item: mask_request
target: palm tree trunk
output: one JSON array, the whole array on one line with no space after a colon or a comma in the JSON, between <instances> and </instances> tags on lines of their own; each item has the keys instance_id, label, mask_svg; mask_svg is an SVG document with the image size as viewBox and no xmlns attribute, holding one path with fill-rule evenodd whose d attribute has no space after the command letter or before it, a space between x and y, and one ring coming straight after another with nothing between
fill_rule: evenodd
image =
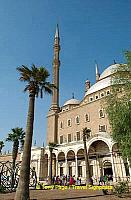
<instances>
[{"instance_id":1,"label":"palm tree trunk","mask_svg":"<svg viewBox=\"0 0 131 200\"><path fill-rule=\"evenodd\" d=\"M20 177L19 181L18 186L15 197L15 200L29 200L29 191L30 173L30 165L31 151L32 141L33 131L34 117L35 99L35 95L34 93L30 93L29 96L29 103L28 114L26 128L26 133L24 146L22 162L21 167L20 173Z\"/></svg>"},{"instance_id":2,"label":"palm tree trunk","mask_svg":"<svg viewBox=\"0 0 131 200\"><path fill-rule=\"evenodd\" d=\"M86 183L87 185L90 184L90 168L89 161L88 157L86 143L86 139L84 135L83 139L84 145L84 154L85 158L86 172Z\"/></svg>"},{"instance_id":3,"label":"palm tree trunk","mask_svg":"<svg viewBox=\"0 0 131 200\"><path fill-rule=\"evenodd\" d=\"M49 183L51 186L52 182L52 149L49 149L50 153L49 164Z\"/></svg>"},{"instance_id":4,"label":"palm tree trunk","mask_svg":"<svg viewBox=\"0 0 131 200\"><path fill-rule=\"evenodd\" d=\"M15 165L18 151L19 141L17 140L15 141L14 141L13 145L12 158L12 171L11 184L12 189L13 188L15 183L14 174L15 176Z\"/></svg>"}]
</instances>

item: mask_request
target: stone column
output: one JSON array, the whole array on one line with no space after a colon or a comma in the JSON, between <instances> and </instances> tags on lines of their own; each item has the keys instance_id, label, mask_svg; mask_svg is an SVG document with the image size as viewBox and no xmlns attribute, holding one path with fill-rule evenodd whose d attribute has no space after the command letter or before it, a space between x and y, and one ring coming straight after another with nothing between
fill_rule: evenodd
<instances>
[{"instance_id":1,"label":"stone column","mask_svg":"<svg viewBox=\"0 0 131 200\"><path fill-rule=\"evenodd\" d=\"M58 176L58 159L56 157L56 176Z\"/></svg>"},{"instance_id":2,"label":"stone column","mask_svg":"<svg viewBox=\"0 0 131 200\"><path fill-rule=\"evenodd\" d=\"M65 175L68 175L68 165L67 158L65 158Z\"/></svg>"},{"instance_id":3,"label":"stone column","mask_svg":"<svg viewBox=\"0 0 131 200\"><path fill-rule=\"evenodd\" d=\"M37 180L38 182L41 175L40 174L40 166L41 168L40 163L41 165L40 161L41 163L40 156L39 154L39 159L37 161L37 167L38 165L37 171L38 175L37 176Z\"/></svg>"},{"instance_id":4,"label":"stone column","mask_svg":"<svg viewBox=\"0 0 131 200\"><path fill-rule=\"evenodd\" d=\"M50 157L48 157L48 177L49 175L50 171L49 173L50 169Z\"/></svg>"},{"instance_id":5,"label":"stone column","mask_svg":"<svg viewBox=\"0 0 131 200\"><path fill-rule=\"evenodd\" d=\"M78 176L78 165L77 154L75 157L75 162L76 170L76 174L75 175L77 179Z\"/></svg>"}]
</instances>

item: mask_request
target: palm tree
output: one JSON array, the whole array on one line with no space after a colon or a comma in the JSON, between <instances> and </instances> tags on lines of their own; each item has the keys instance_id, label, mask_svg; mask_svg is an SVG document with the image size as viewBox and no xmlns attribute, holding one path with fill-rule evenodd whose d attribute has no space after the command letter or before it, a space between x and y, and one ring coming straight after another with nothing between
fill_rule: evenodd
<instances>
[{"instance_id":1,"label":"palm tree","mask_svg":"<svg viewBox=\"0 0 131 200\"><path fill-rule=\"evenodd\" d=\"M4 142L2 141L0 141L0 154L2 154L2 149L4 146Z\"/></svg>"},{"instance_id":2,"label":"palm tree","mask_svg":"<svg viewBox=\"0 0 131 200\"><path fill-rule=\"evenodd\" d=\"M86 128L83 128L83 136L84 150L85 161L86 167L86 184L90 184L90 180L91 176L90 173L90 169L89 160L87 152L86 139L87 139L91 136L90 135L91 130Z\"/></svg>"},{"instance_id":3,"label":"palm tree","mask_svg":"<svg viewBox=\"0 0 131 200\"><path fill-rule=\"evenodd\" d=\"M20 142L22 147L24 142L25 132L24 133L23 128L16 127L16 128L11 129L11 133L9 133L7 139L6 137L6 141L13 142L12 158L12 162L13 160L12 165L12 188L14 185L14 181L15 181L14 179L15 165L18 152Z\"/></svg>"},{"instance_id":4,"label":"palm tree","mask_svg":"<svg viewBox=\"0 0 131 200\"><path fill-rule=\"evenodd\" d=\"M49 76L49 73L46 68L41 66L42 67L37 68L33 63L30 70L27 66L22 65L22 66L17 68L17 69L20 73L20 81L28 82L24 90L25 92L28 91L29 93L29 103L27 120L26 129L25 143L24 144L23 156L20 173L20 177L19 181L18 186L15 197L15 200L21 200L19 199L25 200L29 199L29 183L30 177L29 179L30 173L30 167L31 149L33 133L34 116L35 102L35 97L38 97L39 93L42 99L43 95L43 91L48 94L51 94L53 85L46 81Z\"/></svg>"},{"instance_id":5,"label":"palm tree","mask_svg":"<svg viewBox=\"0 0 131 200\"><path fill-rule=\"evenodd\" d=\"M52 156L53 148L54 150L57 145L56 143L51 143L51 142L48 144L49 148L50 155L49 158L49 184L52 184Z\"/></svg>"}]
</instances>

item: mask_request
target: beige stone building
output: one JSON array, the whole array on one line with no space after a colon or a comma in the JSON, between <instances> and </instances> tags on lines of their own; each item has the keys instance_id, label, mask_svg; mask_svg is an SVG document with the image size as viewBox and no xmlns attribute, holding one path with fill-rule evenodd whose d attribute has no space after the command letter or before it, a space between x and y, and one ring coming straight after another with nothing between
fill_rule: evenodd
<instances>
[{"instance_id":1,"label":"beige stone building","mask_svg":"<svg viewBox=\"0 0 131 200\"><path fill-rule=\"evenodd\" d=\"M131 175L131 170L128 165L127 161L123 161L123 160L117 148L117 143L116 145L111 136L111 131L107 115L104 109L104 98L110 94L111 79L111 75L115 69L120 65L116 64L111 65L105 69L101 75L99 73L97 63L96 66L96 83L91 86L89 80L86 81L85 86L85 94L82 100L78 100L74 98L67 100L62 107L59 107L59 71L60 63L59 59L60 47L60 40L58 26L56 29L54 45L53 75L53 82L56 86L53 91L52 102L47 118L47 145L50 141L58 144L57 150L53 150L53 175L74 175L77 177L81 176L84 180L86 175L85 172L84 145L83 147L82 132L83 128L88 127L91 131L90 136L87 140L87 150L89 155L90 167L91 174L98 180L100 176L107 174L113 176L113 182L117 181L121 178L122 179L127 179L127 177ZM49 158L49 154L48 147L46 147L45 152L46 160L48 168L47 171L49 176L49 166L48 162Z\"/></svg>"}]
</instances>

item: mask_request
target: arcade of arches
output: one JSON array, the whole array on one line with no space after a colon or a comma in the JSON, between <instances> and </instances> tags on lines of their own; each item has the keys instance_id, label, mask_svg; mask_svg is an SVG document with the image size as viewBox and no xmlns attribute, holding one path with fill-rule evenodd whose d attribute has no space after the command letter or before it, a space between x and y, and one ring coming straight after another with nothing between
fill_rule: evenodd
<instances>
[{"instance_id":1,"label":"arcade of arches","mask_svg":"<svg viewBox=\"0 0 131 200\"><path fill-rule=\"evenodd\" d=\"M115 143L112 147L112 151L110 148L105 142L101 140L97 140L97 141L92 142L88 149L88 153L90 165L90 169L91 175L97 179L101 176L106 175L112 175L113 177L113 181L118 181L119 178L125 178L130 175L129 174L129 170L127 162L124 163L123 160L118 152L117 146ZM65 147L57 150L56 152L54 149L53 154L52 170L53 174L51 175L55 176L59 175L60 176L64 174L65 175L71 175L76 177L80 177L84 180L86 176L85 171L85 165L84 150L82 145L80 146L75 147L73 144L73 148L69 148L69 145L66 150ZM45 176L49 176L49 156L48 151L45 155L45 162L44 166L45 172Z\"/></svg>"}]
</instances>

